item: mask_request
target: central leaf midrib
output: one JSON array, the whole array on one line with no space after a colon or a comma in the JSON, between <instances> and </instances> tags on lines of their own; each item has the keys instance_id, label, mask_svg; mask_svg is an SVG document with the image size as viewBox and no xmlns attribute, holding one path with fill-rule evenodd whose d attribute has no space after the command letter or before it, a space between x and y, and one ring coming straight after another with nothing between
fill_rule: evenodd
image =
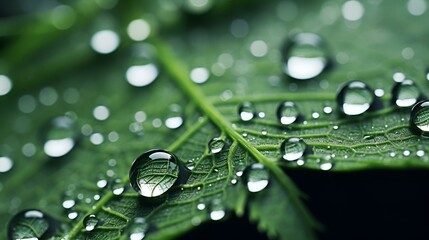
<instances>
[{"instance_id":1,"label":"central leaf midrib","mask_svg":"<svg viewBox=\"0 0 429 240\"><path fill-rule=\"evenodd\" d=\"M292 201L300 212L302 213L305 220L313 227L320 227L311 214L302 203L299 195L299 191L291 180L276 163L267 158L246 140L242 136L242 135L233 129L232 124L220 114L220 113L206 97L199 87L192 82L188 76L188 71L186 71L186 67L182 65L168 45L159 39L155 39L153 43L157 49L157 56L159 61L163 67L189 99L195 103L198 107L218 128L223 130L231 138L239 143L243 147L258 161L264 164L275 176L288 193Z\"/></svg>"}]
</instances>

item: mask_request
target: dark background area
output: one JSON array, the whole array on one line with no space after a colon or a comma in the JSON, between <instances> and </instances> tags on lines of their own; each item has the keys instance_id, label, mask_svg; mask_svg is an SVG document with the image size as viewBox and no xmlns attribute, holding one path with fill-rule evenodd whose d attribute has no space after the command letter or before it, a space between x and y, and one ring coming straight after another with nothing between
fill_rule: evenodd
<instances>
[{"instance_id":1,"label":"dark background area","mask_svg":"<svg viewBox=\"0 0 429 240\"><path fill-rule=\"evenodd\" d=\"M307 206L320 222L326 227L325 231L318 234L320 240L405 239L409 240L420 239L429 239L429 192L427 191L429 183L429 172L421 170L378 170L342 173L327 172L304 170L289 170L288 173L302 191L308 195L309 199ZM233 236L237 239L257 240L268 239L257 231L256 225L249 223L248 219L233 217L220 223L208 223L185 235L180 239L229 239Z\"/></svg>"}]
</instances>

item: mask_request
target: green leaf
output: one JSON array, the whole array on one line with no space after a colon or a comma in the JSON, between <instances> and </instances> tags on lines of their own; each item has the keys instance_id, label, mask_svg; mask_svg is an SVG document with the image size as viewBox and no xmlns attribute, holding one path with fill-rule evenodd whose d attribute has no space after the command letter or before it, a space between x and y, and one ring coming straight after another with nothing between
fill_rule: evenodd
<instances>
[{"instance_id":1,"label":"green leaf","mask_svg":"<svg viewBox=\"0 0 429 240\"><path fill-rule=\"evenodd\" d=\"M0 153L13 161L12 169L0 174L0 219L11 219L14 214L26 208L40 209L62 222L64 227L55 234L68 239L126 239L136 217L144 218L147 239L174 239L205 223L226 220L230 215L247 216L270 238L289 239L314 239L316 231L323 228L306 208L302 194L284 170L294 168L336 171L353 171L369 169L393 169L428 168L427 139L409 132L409 108L401 109L391 105L392 74L400 72L417 83L422 93L427 92L426 65L429 61L425 39L429 37L425 21L428 13L418 16L410 15L405 6L376 1L364 2L364 17L358 21L346 21L341 14L343 1L320 2L276 1L264 3L218 1L205 14L199 14L173 1L147 3L119 3L109 11L100 6L100 1L81 0L72 6L76 14L74 25L66 30L55 29L51 22L54 10L0 22L0 35L6 47L0 49L0 74L6 74L13 82L12 92L0 97L3 114ZM186 181L175 184L164 194L155 198L144 198L130 187L129 172L132 162L149 149L167 149L192 171ZM311 80L294 80L282 74L281 49L287 37L302 31L319 33L326 43L334 67ZM337 109L336 96L339 86L355 78L385 93L380 99L382 107L359 116L345 117ZM53 118L66 115L75 121L77 138L69 154L59 157L48 157L42 149L48 137L54 137L49 130ZM152 84L144 87L132 87L126 80L126 70L137 61L140 51L149 56L146 60L157 65L160 73ZM259 192L250 194L241 175L247 166L257 162L263 164L270 174L268 187ZM97 54L88 45L94 32L107 28L115 30L121 39L120 47L110 54ZM284 162L281 158L280 146L284 140L292 137L302 138L310 149L302 161ZM305 121L286 126L279 124L276 114L277 106L284 101L294 101ZM131 41L126 32L129 22L141 17L150 24L152 33L142 44ZM237 113L239 104L250 102L255 108L257 117L249 121L241 121ZM204 66L210 73L207 83L197 84L190 80L190 69ZM185 121L178 129L170 129L165 121L177 113ZM220 153L211 152L208 144L214 137L226 141ZM94 230L85 229L84 218L93 214L100 220ZM94 108L102 105L109 109L107 120L93 115ZM251 50L251 46L259 39L268 46L264 49ZM233 31L238 19L246 19L238 35ZM77 202L72 208L62 206L65 199ZM6 235L6 222L0 230ZM332 108L334 112L324 111L325 106Z\"/></svg>"}]
</instances>

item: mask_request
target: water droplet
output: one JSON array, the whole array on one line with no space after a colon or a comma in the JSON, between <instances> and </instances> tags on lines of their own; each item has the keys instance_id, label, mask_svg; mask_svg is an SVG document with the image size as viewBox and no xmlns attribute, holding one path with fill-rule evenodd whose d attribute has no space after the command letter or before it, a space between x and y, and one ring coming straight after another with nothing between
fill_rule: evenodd
<instances>
[{"instance_id":1,"label":"water droplet","mask_svg":"<svg viewBox=\"0 0 429 240\"><path fill-rule=\"evenodd\" d=\"M375 97L373 92L368 85L360 81L350 81L342 86L338 91L336 100L339 108L342 113L349 116L358 115L362 114L368 110L373 106L375 101Z\"/></svg>"},{"instance_id":2,"label":"water droplet","mask_svg":"<svg viewBox=\"0 0 429 240\"><path fill-rule=\"evenodd\" d=\"M0 173L4 173L10 171L12 169L13 165L13 161L8 157L0 157Z\"/></svg>"},{"instance_id":3,"label":"water droplet","mask_svg":"<svg viewBox=\"0 0 429 240\"><path fill-rule=\"evenodd\" d=\"M334 167L334 163L331 160L331 156L328 156L326 157L321 160L320 160L319 164L319 168L324 171L328 171L332 169ZM347 158L347 155L344 157Z\"/></svg>"},{"instance_id":4,"label":"water droplet","mask_svg":"<svg viewBox=\"0 0 429 240\"><path fill-rule=\"evenodd\" d=\"M192 69L190 73L190 79L194 82L200 84L205 82L209 79L210 75L209 70L206 68L202 67L199 67Z\"/></svg>"},{"instance_id":5,"label":"water droplet","mask_svg":"<svg viewBox=\"0 0 429 240\"><path fill-rule=\"evenodd\" d=\"M405 157L410 156L411 152L408 150L404 150L403 152L403 156L407 156Z\"/></svg>"},{"instance_id":6,"label":"water droplet","mask_svg":"<svg viewBox=\"0 0 429 240\"><path fill-rule=\"evenodd\" d=\"M268 134L268 131L265 129L262 129L261 133L264 137L265 136Z\"/></svg>"},{"instance_id":7,"label":"water droplet","mask_svg":"<svg viewBox=\"0 0 429 240\"><path fill-rule=\"evenodd\" d=\"M255 110L253 106L250 102L246 102L239 105L238 109L238 113L241 120L244 121L249 121L253 119L255 115Z\"/></svg>"},{"instance_id":8,"label":"water droplet","mask_svg":"<svg viewBox=\"0 0 429 240\"><path fill-rule=\"evenodd\" d=\"M12 83L10 79L6 76L4 75L0 75L0 96L3 96L7 94L11 91L12 87Z\"/></svg>"},{"instance_id":9,"label":"water droplet","mask_svg":"<svg viewBox=\"0 0 429 240\"><path fill-rule=\"evenodd\" d=\"M72 220L76 219L79 215L80 214L76 211L70 211L69 213L68 211L67 217L71 220Z\"/></svg>"},{"instance_id":10,"label":"water droplet","mask_svg":"<svg viewBox=\"0 0 429 240\"><path fill-rule=\"evenodd\" d=\"M408 0L407 4L407 8L408 12L412 15L417 16L423 15L426 12L427 8L427 4L425 0Z\"/></svg>"},{"instance_id":11,"label":"water droplet","mask_svg":"<svg viewBox=\"0 0 429 240\"><path fill-rule=\"evenodd\" d=\"M253 42L252 42L250 46L250 51L253 56L258 57L262 57L266 55L268 51L268 47L265 41L261 40L257 40Z\"/></svg>"},{"instance_id":12,"label":"water droplet","mask_svg":"<svg viewBox=\"0 0 429 240\"><path fill-rule=\"evenodd\" d=\"M313 33L299 33L286 41L282 49L283 67L283 72L294 79L305 80L314 78L320 75L329 65L328 52L321 37Z\"/></svg>"},{"instance_id":13,"label":"water droplet","mask_svg":"<svg viewBox=\"0 0 429 240\"><path fill-rule=\"evenodd\" d=\"M45 154L51 157L61 157L65 155L71 151L75 145L75 143L77 136L77 132L74 125L75 125L74 121L70 118L65 116L61 116L53 119L50 123L50 125L45 137L44 150Z\"/></svg>"},{"instance_id":14,"label":"water droplet","mask_svg":"<svg viewBox=\"0 0 429 240\"><path fill-rule=\"evenodd\" d=\"M211 139L208 144L209 150L211 153L215 154L221 152L225 146L225 142L222 138L216 137Z\"/></svg>"},{"instance_id":15,"label":"water droplet","mask_svg":"<svg viewBox=\"0 0 429 240\"><path fill-rule=\"evenodd\" d=\"M184 120L183 119L181 116L174 116L167 118L165 121L165 126L170 129L176 129L183 125ZM177 114L179 114L178 112Z\"/></svg>"},{"instance_id":16,"label":"water droplet","mask_svg":"<svg viewBox=\"0 0 429 240\"><path fill-rule=\"evenodd\" d=\"M90 139L89 139L91 143L95 145L99 145L103 143L104 142L104 138L102 134L100 133L93 133L92 135L91 133Z\"/></svg>"},{"instance_id":17,"label":"water droplet","mask_svg":"<svg viewBox=\"0 0 429 240\"><path fill-rule=\"evenodd\" d=\"M54 88L50 87L46 87L42 89L39 94L39 99L40 103L46 106L50 106L54 104L57 100L58 98L58 94L56 90Z\"/></svg>"},{"instance_id":18,"label":"water droplet","mask_svg":"<svg viewBox=\"0 0 429 240\"><path fill-rule=\"evenodd\" d=\"M425 101L421 101L414 105L411 111L410 116L410 130L414 133L420 135L424 137L429 137L429 100L423 100Z\"/></svg>"},{"instance_id":19,"label":"water droplet","mask_svg":"<svg viewBox=\"0 0 429 240\"><path fill-rule=\"evenodd\" d=\"M269 182L269 174L262 164L258 163L255 163L246 168L244 176L247 187L247 189L251 192L259 192L266 188Z\"/></svg>"},{"instance_id":20,"label":"water droplet","mask_svg":"<svg viewBox=\"0 0 429 240\"><path fill-rule=\"evenodd\" d=\"M326 106L323 108L323 112L326 114L331 114L333 111L332 107L328 106Z\"/></svg>"},{"instance_id":21,"label":"water droplet","mask_svg":"<svg viewBox=\"0 0 429 240\"><path fill-rule=\"evenodd\" d=\"M280 147L280 151L284 160L290 161L294 161L299 159L304 156L304 155L307 151L307 145L302 139L293 137L289 138L282 142L281 146Z\"/></svg>"},{"instance_id":22,"label":"water droplet","mask_svg":"<svg viewBox=\"0 0 429 240\"><path fill-rule=\"evenodd\" d=\"M128 228L127 231L129 238L127 239L132 240L142 240L145 236L146 232L148 228L148 225L145 219L141 217L137 217L133 219L132 222Z\"/></svg>"},{"instance_id":23,"label":"water droplet","mask_svg":"<svg viewBox=\"0 0 429 240\"><path fill-rule=\"evenodd\" d=\"M98 225L100 222L100 220L93 214L86 216L83 220L83 225L86 231L91 231L95 229Z\"/></svg>"},{"instance_id":24,"label":"water droplet","mask_svg":"<svg viewBox=\"0 0 429 240\"><path fill-rule=\"evenodd\" d=\"M220 199L214 199L211 204L210 207L210 219L217 221L223 219L225 215L226 214L225 209Z\"/></svg>"},{"instance_id":25,"label":"water droplet","mask_svg":"<svg viewBox=\"0 0 429 240\"><path fill-rule=\"evenodd\" d=\"M318 119L320 116L321 115L317 112L313 112L312 114L312 118L314 119Z\"/></svg>"},{"instance_id":26,"label":"water droplet","mask_svg":"<svg viewBox=\"0 0 429 240\"><path fill-rule=\"evenodd\" d=\"M114 181L111 186L112 192L115 195L121 195L124 191L125 189L124 184L121 179L118 179L114 180Z\"/></svg>"},{"instance_id":27,"label":"water droplet","mask_svg":"<svg viewBox=\"0 0 429 240\"><path fill-rule=\"evenodd\" d=\"M349 0L351 1L346 1L343 5L341 10L342 10L343 17L347 20L352 21L356 21L362 18L364 14L365 10L363 5L359 1L353 0Z\"/></svg>"},{"instance_id":28,"label":"water droplet","mask_svg":"<svg viewBox=\"0 0 429 240\"><path fill-rule=\"evenodd\" d=\"M394 104L399 107L410 107L414 105L418 100L420 97L420 91L416 84L411 80L407 79L400 82L396 83L392 90L392 104Z\"/></svg>"},{"instance_id":29,"label":"water droplet","mask_svg":"<svg viewBox=\"0 0 429 240\"><path fill-rule=\"evenodd\" d=\"M293 102L287 101L279 104L276 114L277 114L278 121L283 125L289 125L293 123L298 120L300 116L299 111L295 103Z\"/></svg>"},{"instance_id":30,"label":"water droplet","mask_svg":"<svg viewBox=\"0 0 429 240\"><path fill-rule=\"evenodd\" d=\"M419 157L423 157L425 154L426 153L422 150L418 150L416 153L417 156Z\"/></svg>"},{"instance_id":31,"label":"water droplet","mask_svg":"<svg viewBox=\"0 0 429 240\"><path fill-rule=\"evenodd\" d=\"M132 164L129 174L131 184L134 190L144 197L156 197L161 195L168 191L185 172L185 171L180 164L180 160L173 154L165 150L154 149L143 153Z\"/></svg>"},{"instance_id":32,"label":"water droplet","mask_svg":"<svg viewBox=\"0 0 429 240\"><path fill-rule=\"evenodd\" d=\"M98 188L105 188L107 186L107 182L108 183L106 179L101 179L99 180L98 180L96 184Z\"/></svg>"},{"instance_id":33,"label":"water droplet","mask_svg":"<svg viewBox=\"0 0 429 240\"><path fill-rule=\"evenodd\" d=\"M66 198L67 199L63 200L62 205L64 209L69 209L73 207L74 205L75 207L76 201L74 199Z\"/></svg>"},{"instance_id":34,"label":"water droplet","mask_svg":"<svg viewBox=\"0 0 429 240\"><path fill-rule=\"evenodd\" d=\"M204 203L200 203L197 205L197 209L200 210L204 210L206 206L205 205Z\"/></svg>"},{"instance_id":35,"label":"water droplet","mask_svg":"<svg viewBox=\"0 0 429 240\"><path fill-rule=\"evenodd\" d=\"M112 52L118 48L120 41L120 39L117 33L111 30L102 30L97 32L93 35L91 39L90 44L93 50L99 53L103 54L107 54Z\"/></svg>"},{"instance_id":36,"label":"water droplet","mask_svg":"<svg viewBox=\"0 0 429 240\"><path fill-rule=\"evenodd\" d=\"M8 225L8 238L12 240L22 240L27 239L31 240L46 239L52 237L59 228L59 225L57 221L48 215L38 210L34 209L28 209L30 210L25 210L15 215L10 221Z\"/></svg>"},{"instance_id":37,"label":"water droplet","mask_svg":"<svg viewBox=\"0 0 429 240\"><path fill-rule=\"evenodd\" d=\"M137 19L130 22L127 28L127 33L130 38L135 41L142 41L146 39L150 35L151 29L149 23L143 19Z\"/></svg>"},{"instance_id":38,"label":"water droplet","mask_svg":"<svg viewBox=\"0 0 429 240\"><path fill-rule=\"evenodd\" d=\"M143 87L148 85L152 83L158 77L159 73L158 67L154 64L152 63L148 63L150 64L130 66L126 72L126 78L129 84L136 87Z\"/></svg>"},{"instance_id":39,"label":"water droplet","mask_svg":"<svg viewBox=\"0 0 429 240\"><path fill-rule=\"evenodd\" d=\"M96 107L95 107L93 111L93 115L95 119L102 121L107 120L110 114L110 113L109 109L105 106L101 105Z\"/></svg>"}]
</instances>

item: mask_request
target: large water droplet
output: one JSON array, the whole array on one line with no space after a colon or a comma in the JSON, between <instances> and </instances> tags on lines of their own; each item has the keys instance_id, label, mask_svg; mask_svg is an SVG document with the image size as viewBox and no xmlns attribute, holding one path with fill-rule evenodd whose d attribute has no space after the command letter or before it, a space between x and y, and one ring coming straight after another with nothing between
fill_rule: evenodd
<instances>
[{"instance_id":1,"label":"large water droplet","mask_svg":"<svg viewBox=\"0 0 429 240\"><path fill-rule=\"evenodd\" d=\"M131 224L128 228L127 230L129 238L127 239L132 240L142 240L145 236L146 232L148 228L148 225L143 217L137 217L133 219Z\"/></svg>"},{"instance_id":2,"label":"large water droplet","mask_svg":"<svg viewBox=\"0 0 429 240\"><path fill-rule=\"evenodd\" d=\"M133 188L136 191L141 195L145 197L156 197L161 195L168 191L185 172L184 168L179 164L181 163L175 155L165 150L155 149L146 152L139 156L132 164L129 174L130 181Z\"/></svg>"},{"instance_id":3,"label":"large water droplet","mask_svg":"<svg viewBox=\"0 0 429 240\"><path fill-rule=\"evenodd\" d=\"M294 79L304 80L311 79L318 76L326 69L327 69L330 63L328 56L328 52L321 37L313 33L299 33L286 41L282 50L283 72Z\"/></svg>"},{"instance_id":4,"label":"large water droplet","mask_svg":"<svg viewBox=\"0 0 429 240\"><path fill-rule=\"evenodd\" d=\"M299 111L295 103L293 102L288 101L280 103L277 109L277 117L279 122L283 125L289 125L295 122L299 117Z\"/></svg>"},{"instance_id":5,"label":"large water droplet","mask_svg":"<svg viewBox=\"0 0 429 240\"><path fill-rule=\"evenodd\" d=\"M47 239L53 236L58 229L59 229L59 225L57 221L48 215L38 210L34 209L25 210L15 215L10 221L8 225L8 238L12 240L23 240L27 239L30 240Z\"/></svg>"},{"instance_id":6,"label":"large water droplet","mask_svg":"<svg viewBox=\"0 0 429 240\"><path fill-rule=\"evenodd\" d=\"M284 142L283 141L280 147L280 151L284 160L290 161L294 161L299 159L304 156L304 154L308 151L307 149L307 145L302 139L294 137L286 139Z\"/></svg>"},{"instance_id":7,"label":"large water droplet","mask_svg":"<svg viewBox=\"0 0 429 240\"><path fill-rule=\"evenodd\" d=\"M244 175L247 188L250 192L257 192L261 191L266 188L269 182L269 174L262 164L258 163L255 163L246 168Z\"/></svg>"},{"instance_id":8,"label":"large water droplet","mask_svg":"<svg viewBox=\"0 0 429 240\"><path fill-rule=\"evenodd\" d=\"M373 92L368 85L360 81L350 81L342 86L338 91L336 100L339 108L342 113L349 116L358 115L362 114L368 110L373 106L375 101L375 97Z\"/></svg>"},{"instance_id":9,"label":"large water droplet","mask_svg":"<svg viewBox=\"0 0 429 240\"><path fill-rule=\"evenodd\" d=\"M255 111L256 112L253 106L250 102L246 102L239 105L238 109L238 113L241 120L244 121L249 121L253 119L255 115Z\"/></svg>"},{"instance_id":10,"label":"large water droplet","mask_svg":"<svg viewBox=\"0 0 429 240\"><path fill-rule=\"evenodd\" d=\"M401 82L397 82L395 85L392 90L392 104L394 104L399 107L410 107L414 105L418 100L420 97L420 91L416 84L411 80L408 79Z\"/></svg>"},{"instance_id":11,"label":"large water droplet","mask_svg":"<svg viewBox=\"0 0 429 240\"><path fill-rule=\"evenodd\" d=\"M93 214L86 216L83 220L83 224L86 231L91 231L95 229L98 225L100 222L100 220Z\"/></svg>"},{"instance_id":12,"label":"large water droplet","mask_svg":"<svg viewBox=\"0 0 429 240\"><path fill-rule=\"evenodd\" d=\"M75 145L75 143L77 136L77 132L74 125L74 121L70 118L65 116L55 117L51 122L45 137L44 150L45 154L51 157L60 157L65 155L71 151Z\"/></svg>"},{"instance_id":13,"label":"large water droplet","mask_svg":"<svg viewBox=\"0 0 429 240\"><path fill-rule=\"evenodd\" d=\"M225 146L225 141L221 138L215 137L217 138L213 138L208 142L209 151L214 154L221 152Z\"/></svg>"},{"instance_id":14,"label":"large water droplet","mask_svg":"<svg viewBox=\"0 0 429 240\"><path fill-rule=\"evenodd\" d=\"M429 137L429 100L423 100L425 101L421 101L414 105L411 111L410 116L410 129L413 133L424 136L425 137Z\"/></svg>"}]
</instances>

